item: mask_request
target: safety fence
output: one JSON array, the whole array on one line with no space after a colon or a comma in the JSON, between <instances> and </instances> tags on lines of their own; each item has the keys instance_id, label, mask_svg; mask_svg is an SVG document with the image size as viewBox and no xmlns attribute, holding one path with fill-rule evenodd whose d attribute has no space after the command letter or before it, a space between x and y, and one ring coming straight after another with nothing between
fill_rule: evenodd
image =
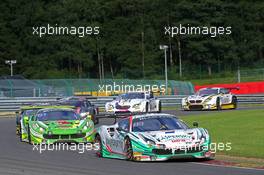
<instances>
[{"instance_id":1,"label":"safety fence","mask_svg":"<svg viewBox=\"0 0 264 175\"><path fill-rule=\"evenodd\" d=\"M167 84L167 91L166 88L166 82L163 80L141 80L119 79L106 79L102 80L96 79L54 79L32 80L25 79L20 76L15 76L11 77L5 78L0 78L0 97L52 97L56 96L61 97L77 95L104 96L111 96L126 92L137 91L153 91L156 96L163 95L188 95L194 93L194 88L191 82L169 80Z\"/></svg>"},{"instance_id":2,"label":"safety fence","mask_svg":"<svg viewBox=\"0 0 264 175\"><path fill-rule=\"evenodd\" d=\"M4 112L9 111L18 111L21 106L28 105L36 103L46 103L55 102L60 99L62 98L60 97L18 97L14 98L0 98L0 111ZM162 107L175 107L179 108L182 98L186 97L186 95L166 95L162 96L158 96L157 99L161 99ZM238 104L264 104L264 95L239 95L237 96L238 100ZM116 96L101 96L95 97L89 96L91 97L87 97L91 103L97 106L98 107L103 108L106 102L112 101L115 97Z\"/></svg>"}]
</instances>

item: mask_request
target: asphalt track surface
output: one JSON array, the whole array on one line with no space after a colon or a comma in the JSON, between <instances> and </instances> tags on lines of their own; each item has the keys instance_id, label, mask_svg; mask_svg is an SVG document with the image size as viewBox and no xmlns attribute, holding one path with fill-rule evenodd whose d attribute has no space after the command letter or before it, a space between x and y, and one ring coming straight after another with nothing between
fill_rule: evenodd
<instances>
[{"instance_id":1,"label":"asphalt track surface","mask_svg":"<svg viewBox=\"0 0 264 175\"><path fill-rule=\"evenodd\" d=\"M96 156L94 151L86 151L82 154L77 151L45 151L41 153L35 149L33 152L34 146L26 143L21 143L15 133L15 118L0 118L0 175L14 174L15 175L19 174L32 175L52 174L57 175L78 175L82 174L97 175L124 175L128 174L134 175L138 174L143 175L162 175L160 174L173 175L220 175L264 175L264 171L262 170L217 166L203 164L207 162L193 160L179 160L163 162L133 162L122 160L99 158ZM110 124L114 121L108 119L100 122ZM189 115L185 112L176 112L177 115ZM175 113L175 111L166 111L169 113ZM200 112L192 112L190 114L197 114Z\"/></svg>"}]
</instances>

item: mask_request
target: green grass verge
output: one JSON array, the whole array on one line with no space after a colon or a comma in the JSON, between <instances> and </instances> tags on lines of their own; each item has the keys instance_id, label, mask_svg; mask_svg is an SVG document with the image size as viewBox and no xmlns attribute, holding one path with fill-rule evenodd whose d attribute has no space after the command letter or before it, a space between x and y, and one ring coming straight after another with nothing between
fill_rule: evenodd
<instances>
[{"instance_id":1,"label":"green grass verge","mask_svg":"<svg viewBox=\"0 0 264 175\"><path fill-rule=\"evenodd\" d=\"M238 110L213 113L208 113L201 115L190 116L181 118L188 123L191 127L193 121L199 121L199 126L208 129L209 132L212 138L212 142L220 143L221 142L226 143L231 142L232 149L229 151L220 151L221 154L232 156L236 156L258 158L264 158L264 109L257 110Z\"/></svg>"}]
</instances>

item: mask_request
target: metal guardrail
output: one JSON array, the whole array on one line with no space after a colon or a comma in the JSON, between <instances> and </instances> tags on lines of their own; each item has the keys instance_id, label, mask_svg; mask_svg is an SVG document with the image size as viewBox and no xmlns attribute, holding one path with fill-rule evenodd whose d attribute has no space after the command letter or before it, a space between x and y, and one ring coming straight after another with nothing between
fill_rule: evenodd
<instances>
[{"instance_id":1,"label":"metal guardrail","mask_svg":"<svg viewBox=\"0 0 264 175\"><path fill-rule=\"evenodd\" d=\"M22 106L27 105L34 103L44 103L55 102L60 99L62 98L60 97L25 97L9 98L3 97L5 98L0 98L0 110L1 112L16 111ZM176 106L174 107L180 106L182 97L183 98L187 96L184 95L168 95L164 96L159 96L156 98L161 100L162 106L167 107L171 107ZM249 104L264 104L264 95L237 95L238 101L238 103ZM90 96L92 97L87 97L93 104L101 108L103 108L106 102L112 101L115 97L116 96L102 97L94 97Z\"/></svg>"}]
</instances>

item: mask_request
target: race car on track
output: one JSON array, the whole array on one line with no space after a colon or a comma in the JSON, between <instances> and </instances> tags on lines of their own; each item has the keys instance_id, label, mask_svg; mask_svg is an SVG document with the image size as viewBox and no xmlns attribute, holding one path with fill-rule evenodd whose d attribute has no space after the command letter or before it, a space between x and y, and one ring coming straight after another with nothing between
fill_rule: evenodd
<instances>
[{"instance_id":1,"label":"race car on track","mask_svg":"<svg viewBox=\"0 0 264 175\"><path fill-rule=\"evenodd\" d=\"M195 94L182 99L182 109L185 110L212 110L217 109L215 110L228 109L236 109L237 105L237 97L229 91L231 90L229 89L238 89L236 88L222 88L215 87L211 88L203 88L196 92Z\"/></svg>"},{"instance_id":2,"label":"race car on track","mask_svg":"<svg viewBox=\"0 0 264 175\"><path fill-rule=\"evenodd\" d=\"M54 103L54 105L59 105L74 106L77 113L81 115L89 115L91 116L94 123L96 124L98 123L98 119L96 119L96 115L99 114L99 108L94 105L87 99L84 97L72 96L74 97L69 97L61 99L57 102Z\"/></svg>"},{"instance_id":3,"label":"race car on track","mask_svg":"<svg viewBox=\"0 0 264 175\"><path fill-rule=\"evenodd\" d=\"M21 124L20 140L34 144L39 144L41 143L50 144L58 142L70 142L70 143L74 142L78 143L93 142L94 140L94 124L90 118L91 117L82 117L78 114L71 108L53 107L54 108L49 108L41 109L37 110L37 112L30 116L25 116L20 120Z\"/></svg>"},{"instance_id":4,"label":"race car on track","mask_svg":"<svg viewBox=\"0 0 264 175\"><path fill-rule=\"evenodd\" d=\"M48 108L58 108L57 106L51 106L50 104L44 103L46 104L40 103L41 104L36 103L35 104L27 106L25 106L21 107L19 111L16 112L16 134L19 135L20 135L21 131L21 120L22 122L24 117L29 117L35 114L38 110ZM59 108L70 108L74 109L74 106L60 106Z\"/></svg>"},{"instance_id":5,"label":"race car on track","mask_svg":"<svg viewBox=\"0 0 264 175\"><path fill-rule=\"evenodd\" d=\"M141 161L160 161L177 158L212 158L214 154L210 150L211 139L206 129L198 128L198 123L193 123L197 128L190 128L182 121L173 115L157 113L153 114L147 113L149 114L134 115L121 120L115 124L110 126L102 125L96 129L95 143L98 145L99 149L96 154L100 157L113 158L130 160Z\"/></svg>"},{"instance_id":6,"label":"race car on track","mask_svg":"<svg viewBox=\"0 0 264 175\"><path fill-rule=\"evenodd\" d=\"M29 117L30 116L37 112L37 111L42 108L35 106L25 106L20 108L20 112L16 112L16 134L19 135L20 135L21 131L21 119L23 120L24 117L27 116Z\"/></svg>"},{"instance_id":7,"label":"race car on track","mask_svg":"<svg viewBox=\"0 0 264 175\"><path fill-rule=\"evenodd\" d=\"M105 105L105 111L108 112L120 113L125 112L133 113L136 112L160 112L161 110L161 104L160 100L159 100L154 97L152 92L129 92L131 93L127 93L119 95L117 98L110 102L107 102Z\"/></svg>"}]
</instances>

